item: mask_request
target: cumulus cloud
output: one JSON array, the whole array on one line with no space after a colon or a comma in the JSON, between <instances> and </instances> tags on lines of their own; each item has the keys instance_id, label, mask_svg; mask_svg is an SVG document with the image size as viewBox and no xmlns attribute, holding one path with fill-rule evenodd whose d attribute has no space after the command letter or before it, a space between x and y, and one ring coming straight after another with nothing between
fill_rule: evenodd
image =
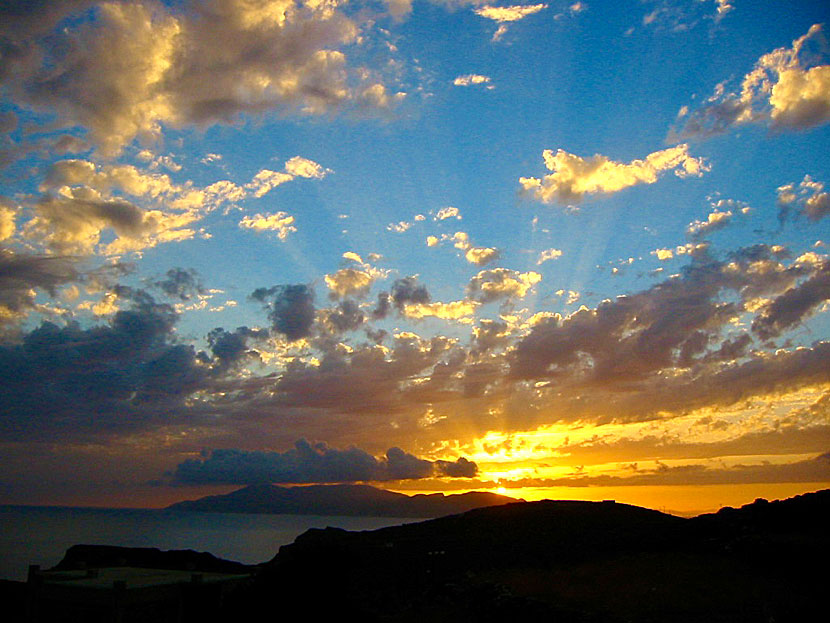
<instances>
[{"instance_id":1,"label":"cumulus cloud","mask_svg":"<svg viewBox=\"0 0 830 623\"><path fill-rule=\"evenodd\" d=\"M467 233L459 230L452 235L444 234L440 237L429 235L426 240L427 246L431 247L438 246L441 242L448 241L452 241L455 248L464 251L464 257L470 263L479 266L483 266L501 258L501 253L499 249L492 247L479 247L473 246ZM440 211L435 220L454 217L461 219L455 208L448 208L449 212L449 216L442 216Z\"/></svg>"},{"instance_id":2,"label":"cumulus cloud","mask_svg":"<svg viewBox=\"0 0 830 623\"><path fill-rule=\"evenodd\" d=\"M763 308L761 312L753 321L752 330L763 339L768 339L779 336L782 332L798 324L804 319L810 315L821 305L830 299L830 261L825 260L816 269L810 277L801 283L789 289Z\"/></svg>"},{"instance_id":3,"label":"cumulus cloud","mask_svg":"<svg viewBox=\"0 0 830 623\"><path fill-rule=\"evenodd\" d=\"M59 286L75 281L79 276L76 266L75 258L18 253L0 246L0 329L9 323L14 322L34 307L37 289L43 290L55 297Z\"/></svg>"},{"instance_id":4,"label":"cumulus cloud","mask_svg":"<svg viewBox=\"0 0 830 623\"><path fill-rule=\"evenodd\" d=\"M314 115L328 112L347 102L358 100L365 89L358 72L350 72L342 49L358 39L358 24L331 3L274 0L252 3L242 0L187 1L187 11L179 11L148 0L133 2L97 3L95 20L80 19L63 22L63 28L55 28L64 16L91 3L63 2L44 19L29 12L11 11L5 32L14 32L15 26L27 29L36 40L27 46L14 36L16 79L11 82L16 100L33 108L54 110L63 121L86 127L102 153L115 154L137 137L158 137L162 125L206 124L229 121L241 114L258 114L273 111Z\"/></svg>"},{"instance_id":5,"label":"cumulus cloud","mask_svg":"<svg viewBox=\"0 0 830 623\"><path fill-rule=\"evenodd\" d=\"M798 185L792 184L787 184L777 189L777 198L779 209L779 220L783 223L788 217L792 210L796 209L796 214L803 214L811 221L815 222L830 214L830 193L825 191L823 182L815 181L807 174Z\"/></svg>"},{"instance_id":6,"label":"cumulus cloud","mask_svg":"<svg viewBox=\"0 0 830 623\"><path fill-rule=\"evenodd\" d=\"M483 266L497 260L502 256L498 249L490 247L471 247L465 251L465 258L468 262L477 266Z\"/></svg>"},{"instance_id":7,"label":"cumulus cloud","mask_svg":"<svg viewBox=\"0 0 830 623\"><path fill-rule=\"evenodd\" d=\"M189 239L199 234L193 227L204 216L224 204L238 202L250 197L260 197L278 182L283 183L299 177L322 177L328 172L312 161L296 156L285 164L293 173L277 173L267 170L260 171L249 184L242 186L228 180L221 180L199 189L190 182L174 184L168 175L143 171L131 165L103 165L80 159L62 160L51 164L40 186L42 195L27 205L34 214L22 227L23 236L51 247L55 252L86 254L97 252L112 254L143 250L161 243ZM239 227L275 232L281 240L295 230L294 217L283 212L269 215L259 214L243 217ZM110 232L115 233L115 239L102 245Z\"/></svg>"},{"instance_id":8,"label":"cumulus cloud","mask_svg":"<svg viewBox=\"0 0 830 623\"><path fill-rule=\"evenodd\" d=\"M239 227L254 230L260 232L274 232L280 240L285 240L289 234L298 231L294 225L295 217L282 211L280 211L269 215L261 214L256 214L252 216L245 216L239 223Z\"/></svg>"},{"instance_id":9,"label":"cumulus cloud","mask_svg":"<svg viewBox=\"0 0 830 623\"><path fill-rule=\"evenodd\" d=\"M453 320L467 323L471 322L470 317L475 314L478 304L476 301L463 300L448 302L416 303L408 304L403 308L403 313L406 317L414 319L419 319L427 317L434 317L447 320Z\"/></svg>"},{"instance_id":10,"label":"cumulus cloud","mask_svg":"<svg viewBox=\"0 0 830 623\"><path fill-rule=\"evenodd\" d=\"M694 240L700 240L712 233L726 227L729 223L733 215L729 210L723 211L715 210L708 215L705 221L698 220L691 223L687 228L687 235ZM657 258L662 259L659 254Z\"/></svg>"},{"instance_id":11,"label":"cumulus cloud","mask_svg":"<svg viewBox=\"0 0 830 623\"><path fill-rule=\"evenodd\" d=\"M192 484L222 483L228 484L275 483L315 483L380 482L398 480L411 480L435 477L470 478L477 474L477 465L463 457L455 461L431 461L414 456L396 447L390 448L384 456L376 457L356 447L340 450L321 442L310 443L303 438L295 442L295 447L285 452L251 451L232 449L216 449L206 459L189 459L178 465L174 476L177 482Z\"/></svg>"},{"instance_id":12,"label":"cumulus cloud","mask_svg":"<svg viewBox=\"0 0 830 623\"><path fill-rule=\"evenodd\" d=\"M274 332L283 334L290 341L295 341L309 336L315 318L314 293L310 286L302 284L279 285L268 288L258 288L249 296L252 300L264 303Z\"/></svg>"},{"instance_id":13,"label":"cumulus cloud","mask_svg":"<svg viewBox=\"0 0 830 623\"><path fill-rule=\"evenodd\" d=\"M330 295L334 298L341 298L349 296L364 296L369 290L377 275L370 271L351 268L344 268L325 276L325 281L330 290Z\"/></svg>"},{"instance_id":14,"label":"cumulus cloud","mask_svg":"<svg viewBox=\"0 0 830 623\"><path fill-rule=\"evenodd\" d=\"M553 248L549 248L551 249L542 250L539 255L535 264L540 265L547 261L557 259L562 256L563 252L559 249Z\"/></svg>"},{"instance_id":15,"label":"cumulus cloud","mask_svg":"<svg viewBox=\"0 0 830 623\"><path fill-rule=\"evenodd\" d=\"M406 305L413 304L425 304L430 302L431 298L426 286L418 282L417 276L408 276L394 282L390 292L391 301L398 310L402 311Z\"/></svg>"},{"instance_id":16,"label":"cumulus cloud","mask_svg":"<svg viewBox=\"0 0 830 623\"><path fill-rule=\"evenodd\" d=\"M502 7L490 6L485 6L473 10L477 15L493 21L500 24L492 39L496 41L500 40L507 30L507 24L521 20L528 16L541 11L547 8L548 4L538 4L534 5L514 5Z\"/></svg>"},{"instance_id":17,"label":"cumulus cloud","mask_svg":"<svg viewBox=\"0 0 830 623\"><path fill-rule=\"evenodd\" d=\"M222 370L233 366L247 358L258 357L257 351L248 348L248 340L264 340L268 335L267 330L253 329L243 326L233 331L227 331L219 326L208 333L207 340L215 361Z\"/></svg>"},{"instance_id":18,"label":"cumulus cloud","mask_svg":"<svg viewBox=\"0 0 830 623\"><path fill-rule=\"evenodd\" d=\"M456 77L453 81L453 85L458 86L466 87L474 85L485 85L489 89L495 88L491 83L491 79L489 76L477 74L466 74Z\"/></svg>"},{"instance_id":19,"label":"cumulus cloud","mask_svg":"<svg viewBox=\"0 0 830 623\"><path fill-rule=\"evenodd\" d=\"M387 231L391 231L397 233L403 233L412 227L413 223L404 221L401 221L397 223L392 223L386 226Z\"/></svg>"},{"instance_id":20,"label":"cumulus cloud","mask_svg":"<svg viewBox=\"0 0 830 623\"><path fill-rule=\"evenodd\" d=\"M662 172L673 170L678 177L700 176L710 168L701 158L695 158L688 154L688 145L683 144L652 153L643 160L635 160L629 163L616 162L603 155L598 154L588 159L560 150L555 153L551 150L544 150L543 155L546 167L552 172L542 178L524 177L519 180L523 190L529 196L544 203L559 203L564 204L580 202L586 194L613 193L634 185L655 183Z\"/></svg>"},{"instance_id":21,"label":"cumulus cloud","mask_svg":"<svg viewBox=\"0 0 830 623\"><path fill-rule=\"evenodd\" d=\"M335 308L320 310L321 322L331 333L342 333L348 331L354 331L363 325L365 321L365 315L356 302L350 299L346 299L338 304Z\"/></svg>"},{"instance_id":22,"label":"cumulus cloud","mask_svg":"<svg viewBox=\"0 0 830 623\"><path fill-rule=\"evenodd\" d=\"M773 258L771 248L760 246L741 250L722 263L702 254L676 276L643 291L603 302L593 309L583 308L568 316L551 315L536 322L509 355L513 378L557 380L557 411L567 418L594 417L600 412L610 419L643 419L715 405L725 406L757 396L782 395L806 386L819 387L830 381L829 372L819 363L829 346L822 341L809 348L782 349L775 352L751 351L752 338L744 332L735 332L735 320L752 308L751 302L762 296L782 301L773 307L762 306L751 331L763 339L793 326L828 298L825 264L796 260L787 267Z\"/></svg>"},{"instance_id":23,"label":"cumulus cloud","mask_svg":"<svg viewBox=\"0 0 830 623\"><path fill-rule=\"evenodd\" d=\"M826 44L821 25L815 23L806 34L794 41L791 48L779 48L761 57L751 72L743 77L739 93L727 91L725 84L721 83L699 109L682 118L682 124L670 132L669 140L673 141L687 138L712 136L725 132L735 126L747 123L763 123L776 130L804 130L830 121L830 65L810 64L810 60L822 56Z\"/></svg>"},{"instance_id":24,"label":"cumulus cloud","mask_svg":"<svg viewBox=\"0 0 830 623\"><path fill-rule=\"evenodd\" d=\"M456 207L452 206L447 206L440 209L435 215L433 220L438 221L445 220L451 218L461 219L460 211Z\"/></svg>"},{"instance_id":25,"label":"cumulus cloud","mask_svg":"<svg viewBox=\"0 0 830 623\"><path fill-rule=\"evenodd\" d=\"M468 297L481 303L487 303L499 300L523 299L532 287L542 279L541 274L531 271L524 273L504 268L496 268L480 271L468 282L467 291Z\"/></svg>"},{"instance_id":26,"label":"cumulus cloud","mask_svg":"<svg viewBox=\"0 0 830 623\"><path fill-rule=\"evenodd\" d=\"M165 278L154 282L154 285L159 288L170 297L177 298L183 301L189 300L194 296L205 293L205 291L197 272L193 269L184 269L176 267L167 271Z\"/></svg>"},{"instance_id":27,"label":"cumulus cloud","mask_svg":"<svg viewBox=\"0 0 830 623\"><path fill-rule=\"evenodd\" d=\"M119 286L113 290L129 309L117 310L108 324L84 329L73 321L62 327L50 322L43 322L32 331L23 335L19 343L0 345L0 366L5 371L0 377L0 409L5 415L0 421L0 436L7 439L95 438L169 423L170 413L182 414L185 397L201 386L204 374L197 364L193 347L175 343L174 326L178 317L170 306L158 303L145 291Z\"/></svg>"}]
</instances>

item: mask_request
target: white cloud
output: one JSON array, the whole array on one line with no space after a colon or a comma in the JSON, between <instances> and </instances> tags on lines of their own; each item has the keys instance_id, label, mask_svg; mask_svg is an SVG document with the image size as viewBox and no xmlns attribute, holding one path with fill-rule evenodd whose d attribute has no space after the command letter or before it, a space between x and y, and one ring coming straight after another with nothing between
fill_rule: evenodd
<instances>
[{"instance_id":1,"label":"white cloud","mask_svg":"<svg viewBox=\"0 0 830 623\"><path fill-rule=\"evenodd\" d=\"M448 206L440 209L435 215L433 220L438 221L453 218L460 220L461 216L458 208L452 206Z\"/></svg>"},{"instance_id":2,"label":"white cloud","mask_svg":"<svg viewBox=\"0 0 830 623\"><path fill-rule=\"evenodd\" d=\"M499 41L507 31L507 24L521 20L528 16L548 8L548 4L536 4L534 5L515 5L502 7L486 6L480 8L474 9L475 13L480 16L493 21L500 25L492 37L492 41Z\"/></svg>"},{"instance_id":3,"label":"white cloud","mask_svg":"<svg viewBox=\"0 0 830 623\"><path fill-rule=\"evenodd\" d=\"M398 233L404 233L412 227L413 223L408 222L404 221L400 221L397 223L392 223L387 225L386 229L393 232Z\"/></svg>"},{"instance_id":4,"label":"white cloud","mask_svg":"<svg viewBox=\"0 0 830 623\"><path fill-rule=\"evenodd\" d=\"M298 231L294 225L295 218L287 213L281 211L270 215L256 214L253 216L245 216L239 223L240 227L262 232L275 232L277 236L280 240L285 240L289 233Z\"/></svg>"},{"instance_id":5,"label":"white cloud","mask_svg":"<svg viewBox=\"0 0 830 623\"><path fill-rule=\"evenodd\" d=\"M453 82L454 86L461 86L465 87L475 85L487 85L488 90L494 88L491 83L491 79L489 76L477 74L467 74L465 75L461 75L455 78Z\"/></svg>"},{"instance_id":6,"label":"white cloud","mask_svg":"<svg viewBox=\"0 0 830 623\"><path fill-rule=\"evenodd\" d=\"M521 186L528 195L544 203L575 203L581 201L585 194L612 193L637 184L653 184L662 172L673 170L678 177L700 176L710 168L701 158L695 158L689 155L687 145L682 144L671 148L651 153L643 160L635 160L629 163L616 162L601 154L585 159L560 149L555 153L551 150L544 150L543 155L546 167L552 172L541 179L531 177L519 179Z\"/></svg>"},{"instance_id":7,"label":"white cloud","mask_svg":"<svg viewBox=\"0 0 830 623\"><path fill-rule=\"evenodd\" d=\"M830 64L819 65L812 61L826 54L826 44L821 25L815 24L801 37L795 40L791 48L779 48L761 57L756 63L754 69L742 79L740 92L728 92L724 83L719 84L701 108L686 117L683 126L670 132L669 139L688 137L709 136L725 132L734 126L747 123L764 123L775 129L801 130L810 128L830 121ZM816 51L805 52L810 45L815 45Z\"/></svg>"},{"instance_id":8,"label":"white cloud","mask_svg":"<svg viewBox=\"0 0 830 623\"><path fill-rule=\"evenodd\" d=\"M784 221L790 209L794 208L800 213L805 215L811 221L818 221L826 216L830 216L830 193L824 190L824 183L814 180L807 174L798 185L788 184L778 188L778 202L780 211L779 218Z\"/></svg>"},{"instance_id":9,"label":"white cloud","mask_svg":"<svg viewBox=\"0 0 830 623\"><path fill-rule=\"evenodd\" d=\"M515 5L503 7L487 6L475 9L474 12L479 16L501 23L518 21L530 15L548 8L548 4L536 4L534 5Z\"/></svg>"},{"instance_id":10,"label":"white cloud","mask_svg":"<svg viewBox=\"0 0 830 623\"><path fill-rule=\"evenodd\" d=\"M14 86L16 102L34 109L51 108L63 122L84 126L102 154L115 155L136 138L159 138L163 126L202 125L231 122L241 114L257 115L273 111L311 115L325 114L351 102L370 107L386 107L400 95L387 95L385 86L349 68L343 49L358 41L359 25L338 8L338 2L278 0L207 0L189 3L187 14L150 0L98 3L95 20L74 19L64 29L40 40L42 64L19 64Z\"/></svg>"},{"instance_id":11,"label":"white cloud","mask_svg":"<svg viewBox=\"0 0 830 623\"><path fill-rule=\"evenodd\" d=\"M501 299L524 298L532 287L543 279L540 274L532 271L524 273L504 268L496 268L481 271L471 279L467 287L468 296L473 300L486 303Z\"/></svg>"},{"instance_id":12,"label":"white cloud","mask_svg":"<svg viewBox=\"0 0 830 623\"><path fill-rule=\"evenodd\" d=\"M539 265L547 261L557 259L562 256L563 252L559 249L551 248L541 251L538 257L536 264Z\"/></svg>"}]
</instances>

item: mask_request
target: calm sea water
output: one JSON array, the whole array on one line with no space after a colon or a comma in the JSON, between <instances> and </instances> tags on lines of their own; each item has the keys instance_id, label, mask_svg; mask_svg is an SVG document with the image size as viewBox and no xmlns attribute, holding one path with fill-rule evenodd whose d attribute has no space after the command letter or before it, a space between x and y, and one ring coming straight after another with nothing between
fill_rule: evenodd
<instances>
[{"instance_id":1,"label":"calm sea water","mask_svg":"<svg viewBox=\"0 0 830 623\"><path fill-rule=\"evenodd\" d=\"M310 528L336 527L351 530L367 530L416 521L411 518L275 515L189 512L157 510L0 506L0 579L25 580L29 564L40 564L44 569L57 564L67 549L74 544L101 544L134 547L155 547L161 549L189 549L209 552L219 557L246 563L259 563L271 559L282 545L293 542L296 537Z\"/></svg>"}]
</instances>

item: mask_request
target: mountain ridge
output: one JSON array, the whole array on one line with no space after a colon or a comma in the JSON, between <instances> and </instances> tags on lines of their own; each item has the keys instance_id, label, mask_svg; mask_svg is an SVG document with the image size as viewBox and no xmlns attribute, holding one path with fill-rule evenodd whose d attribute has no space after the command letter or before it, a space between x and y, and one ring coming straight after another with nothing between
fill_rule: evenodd
<instances>
[{"instance_id":1,"label":"mountain ridge","mask_svg":"<svg viewBox=\"0 0 830 623\"><path fill-rule=\"evenodd\" d=\"M414 518L433 518L465 512L476 508L524 502L524 500L481 491L447 495L442 493L407 495L366 485L343 484L285 487L269 484L254 484L236 490L228 494L208 496L195 500L183 501L170 505L166 509L182 511L317 515L363 516Z\"/></svg>"}]
</instances>

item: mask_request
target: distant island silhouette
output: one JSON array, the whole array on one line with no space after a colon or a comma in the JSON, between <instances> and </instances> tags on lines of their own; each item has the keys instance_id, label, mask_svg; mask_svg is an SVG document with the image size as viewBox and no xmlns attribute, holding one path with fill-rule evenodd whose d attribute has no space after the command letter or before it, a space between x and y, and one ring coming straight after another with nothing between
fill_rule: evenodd
<instances>
[{"instance_id":1,"label":"distant island silhouette","mask_svg":"<svg viewBox=\"0 0 830 623\"><path fill-rule=\"evenodd\" d=\"M421 494L410 496L366 485L315 485L286 487L267 484L257 484L244 487L228 494L203 497L197 500L178 502L166 508L173 510L188 511L278 514L361 516L415 518L433 518L460 513L477 508L525 501L488 492L474 492L446 495L441 493Z\"/></svg>"},{"instance_id":2,"label":"distant island silhouette","mask_svg":"<svg viewBox=\"0 0 830 623\"><path fill-rule=\"evenodd\" d=\"M478 622L524 620L563 623L796 623L824 620L828 611L826 562L830 553L830 489L778 501L758 499L754 503L688 519L616 502L541 501L503 504L421 522L359 533L332 528L308 530L261 565L247 566L195 552L79 545L71 548L53 573L63 574L98 567L181 569L206 574L196 586L207 583L209 573L250 574L249 580L237 583L212 606L190 616L186 607L180 611L182 621L252 621L264 618L393 622ZM22 607L20 591L14 600L10 582L4 584L4 602ZM54 620L74 620L53 609Z\"/></svg>"}]
</instances>

